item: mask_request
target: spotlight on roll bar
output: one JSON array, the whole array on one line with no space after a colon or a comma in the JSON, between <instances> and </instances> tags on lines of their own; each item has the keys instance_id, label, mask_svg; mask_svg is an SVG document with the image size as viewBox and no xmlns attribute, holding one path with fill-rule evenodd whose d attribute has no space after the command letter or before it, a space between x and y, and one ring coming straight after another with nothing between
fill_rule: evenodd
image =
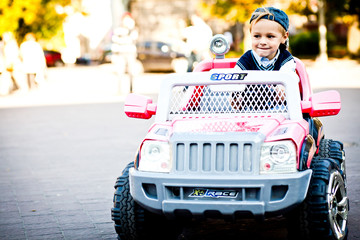
<instances>
[{"instance_id":1,"label":"spotlight on roll bar","mask_svg":"<svg viewBox=\"0 0 360 240\"><path fill-rule=\"evenodd\" d=\"M216 55L216 59L223 59L225 54L229 51L230 47L229 44L224 35L220 34L216 34L212 39L210 43L210 49L212 53Z\"/></svg>"}]
</instances>

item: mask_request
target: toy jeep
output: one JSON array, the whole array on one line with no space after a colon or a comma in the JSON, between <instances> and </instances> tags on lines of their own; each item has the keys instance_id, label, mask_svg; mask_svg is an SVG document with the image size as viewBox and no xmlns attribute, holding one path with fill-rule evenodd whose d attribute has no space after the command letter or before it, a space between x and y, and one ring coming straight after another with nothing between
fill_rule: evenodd
<instances>
[{"instance_id":1,"label":"toy jeep","mask_svg":"<svg viewBox=\"0 0 360 240\"><path fill-rule=\"evenodd\" d=\"M213 218L236 219L251 215L256 218L261 218L282 215L288 218L289 239L346 239L348 234L347 219L349 207L346 185L345 156L342 143L324 138L323 126L318 117L336 115L341 109L340 97L337 91L326 91L313 94L304 64L296 58L297 66L296 73L277 71L244 71L238 72L233 69L237 59L227 59L223 57L228 45L222 36L215 36L211 44L217 58L198 63L193 73L171 74L162 83L157 105L148 97L130 94L125 101L125 113L130 117L148 119L156 114L155 122L141 143L134 162L129 163L115 184L114 207L111 214L120 240L137 239L175 239L181 230L181 222L186 219L199 218Z\"/></svg>"}]
</instances>

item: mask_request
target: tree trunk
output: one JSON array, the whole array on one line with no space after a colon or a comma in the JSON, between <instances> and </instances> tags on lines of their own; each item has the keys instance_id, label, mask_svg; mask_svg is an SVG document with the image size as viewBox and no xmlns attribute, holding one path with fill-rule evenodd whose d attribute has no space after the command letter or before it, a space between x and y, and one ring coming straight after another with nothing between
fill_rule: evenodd
<instances>
[{"instance_id":1,"label":"tree trunk","mask_svg":"<svg viewBox=\"0 0 360 240\"><path fill-rule=\"evenodd\" d=\"M326 5L324 0L319 0L319 28L320 40L319 44L320 50L320 54L318 58L318 59L320 62L321 63L326 63L328 59L327 50L327 38L326 40L327 30L325 20L325 13Z\"/></svg>"}]
</instances>

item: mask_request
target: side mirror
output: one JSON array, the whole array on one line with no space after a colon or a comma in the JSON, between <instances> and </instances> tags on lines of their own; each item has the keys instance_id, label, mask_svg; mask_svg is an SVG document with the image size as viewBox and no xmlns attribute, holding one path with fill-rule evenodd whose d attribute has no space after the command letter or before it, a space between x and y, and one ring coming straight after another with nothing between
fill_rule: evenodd
<instances>
[{"instance_id":1,"label":"side mirror","mask_svg":"<svg viewBox=\"0 0 360 240\"><path fill-rule=\"evenodd\" d=\"M341 100L340 95L337 91L333 90L329 90L331 91L326 91L313 94L310 99L310 101L302 101L301 104L302 109L303 113L309 113L310 116L313 117L329 116L338 114L341 108Z\"/></svg>"},{"instance_id":2,"label":"side mirror","mask_svg":"<svg viewBox=\"0 0 360 240\"><path fill-rule=\"evenodd\" d=\"M145 96L134 94L130 94L126 97L125 102L124 111L127 116L130 117L135 118L148 119L152 117L152 115L155 115L156 111L156 104L153 104L151 98Z\"/></svg>"}]
</instances>

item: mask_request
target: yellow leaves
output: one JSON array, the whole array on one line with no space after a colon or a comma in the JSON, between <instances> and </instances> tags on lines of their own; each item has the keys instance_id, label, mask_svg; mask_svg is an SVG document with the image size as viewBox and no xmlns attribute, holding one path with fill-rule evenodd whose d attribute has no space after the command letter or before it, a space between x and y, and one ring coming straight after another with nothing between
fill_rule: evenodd
<instances>
[{"instance_id":1,"label":"yellow leaves","mask_svg":"<svg viewBox=\"0 0 360 240\"><path fill-rule=\"evenodd\" d=\"M340 22L342 21L343 22L347 25L349 26L350 25L357 21L357 16L355 15L346 15L342 17L338 17L341 19Z\"/></svg>"},{"instance_id":2,"label":"yellow leaves","mask_svg":"<svg viewBox=\"0 0 360 240\"><path fill-rule=\"evenodd\" d=\"M202 4L200 8L203 14L203 11L207 15L209 14L214 17L222 19L228 22L233 22L237 21L240 22L244 22L248 21L250 17L252 12L257 8L263 6L266 2L266 0L226 0L228 1L222 0L214 1L206 0L202 0Z\"/></svg>"},{"instance_id":3,"label":"yellow leaves","mask_svg":"<svg viewBox=\"0 0 360 240\"><path fill-rule=\"evenodd\" d=\"M65 6L71 3L71 0L0 0L0 35L7 31L15 32L20 42L23 36L28 32L34 32L38 36L49 38L55 34L62 25L62 22L65 17L65 14L60 14L56 12L55 7L58 6Z\"/></svg>"},{"instance_id":4,"label":"yellow leaves","mask_svg":"<svg viewBox=\"0 0 360 240\"><path fill-rule=\"evenodd\" d=\"M22 16L23 19L26 24L29 25L33 24L39 14L38 13L38 12L41 8L38 7L41 6L41 0L25 0L27 1L21 0L14 0L13 6L13 10L15 11Z\"/></svg>"},{"instance_id":5,"label":"yellow leaves","mask_svg":"<svg viewBox=\"0 0 360 240\"><path fill-rule=\"evenodd\" d=\"M3 0L0 6L2 14L0 16L0 34L6 31L15 31L19 26L19 19L23 19L26 24L32 24L37 16L37 8L41 2L41 0Z\"/></svg>"},{"instance_id":6,"label":"yellow leaves","mask_svg":"<svg viewBox=\"0 0 360 240\"><path fill-rule=\"evenodd\" d=\"M1 12L2 14L0 16L0 34L2 34L5 32L10 31L14 31L18 26L18 17L17 17L21 12L17 10L14 6L14 4L12 4L11 6L10 1L0 1L1 3ZM10 3L10 7L9 5Z\"/></svg>"}]
</instances>

